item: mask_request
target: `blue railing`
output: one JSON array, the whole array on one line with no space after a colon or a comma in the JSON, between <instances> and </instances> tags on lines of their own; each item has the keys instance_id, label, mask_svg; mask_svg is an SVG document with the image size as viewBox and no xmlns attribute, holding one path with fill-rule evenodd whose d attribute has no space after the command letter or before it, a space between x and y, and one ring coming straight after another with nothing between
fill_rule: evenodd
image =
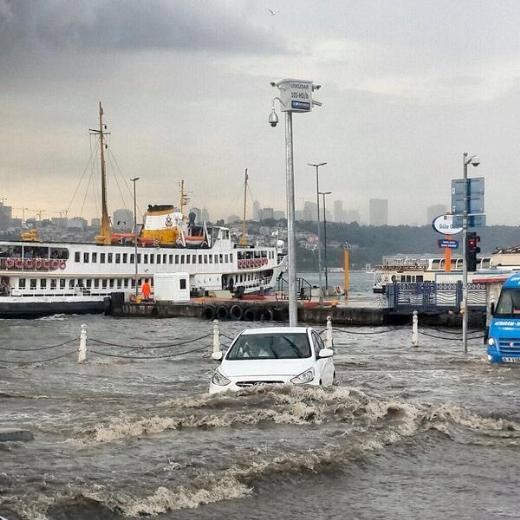
<instances>
[{"instance_id":1,"label":"blue railing","mask_svg":"<svg viewBox=\"0 0 520 520\"><path fill-rule=\"evenodd\" d=\"M422 312L430 313L450 311L459 311L461 306L462 298L462 281L454 283L441 283L429 282L407 283L395 283L386 285L386 294L388 307L391 311L398 312L409 312L415 310ZM468 284L468 307L477 310L484 310L486 307L486 286L483 284Z\"/></svg>"}]
</instances>

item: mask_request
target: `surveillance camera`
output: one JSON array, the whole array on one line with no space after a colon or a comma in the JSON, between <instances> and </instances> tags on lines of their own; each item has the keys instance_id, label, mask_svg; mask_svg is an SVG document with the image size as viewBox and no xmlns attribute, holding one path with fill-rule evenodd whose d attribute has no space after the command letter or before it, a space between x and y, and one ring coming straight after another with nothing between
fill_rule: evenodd
<instances>
[{"instance_id":1,"label":"surveillance camera","mask_svg":"<svg viewBox=\"0 0 520 520\"><path fill-rule=\"evenodd\" d=\"M279 121L279 119L276 113L273 108L273 110L270 115L268 120L269 124L273 127L276 127Z\"/></svg>"},{"instance_id":2,"label":"surveillance camera","mask_svg":"<svg viewBox=\"0 0 520 520\"><path fill-rule=\"evenodd\" d=\"M479 166L480 162L480 159L478 157L474 157L471 162L472 165L476 167Z\"/></svg>"}]
</instances>

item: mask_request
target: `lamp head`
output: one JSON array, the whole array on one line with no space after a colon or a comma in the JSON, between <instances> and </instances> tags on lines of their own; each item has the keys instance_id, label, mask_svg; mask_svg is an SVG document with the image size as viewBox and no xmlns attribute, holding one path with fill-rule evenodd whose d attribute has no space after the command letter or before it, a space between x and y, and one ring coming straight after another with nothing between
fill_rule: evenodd
<instances>
[{"instance_id":1,"label":"lamp head","mask_svg":"<svg viewBox=\"0 0 520 520\"><path fill-rule=\"evenodd\" d=\"M475 167L479 166L480 162L480 159L476 156L475 156L470 159L470 164L471 164Z\"/></svg>"}]
</instances>

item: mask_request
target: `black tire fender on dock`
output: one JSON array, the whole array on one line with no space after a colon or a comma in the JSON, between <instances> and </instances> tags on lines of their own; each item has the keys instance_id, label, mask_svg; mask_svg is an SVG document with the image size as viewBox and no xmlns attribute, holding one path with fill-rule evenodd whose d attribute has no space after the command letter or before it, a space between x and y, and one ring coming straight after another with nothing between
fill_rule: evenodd
<instances>
[{"instance_id":1,"label":"black tire fender on dock","mask_svg":"<svg viewBox=\"0 0 520 520\"><path fill-rule=\"evenodd\" d=\"M203 307L202 312L202 317L206 319L211 320L215 318L216 310L215 312L215 307L212 305L208 305Z\"/></svg>"},{"instance_id":2,"label":"black tire fender on dock","mask_svg":"<svg viewBox=\"0 0 520 520\"><path fill-rule=\"evenodd\" d=\"M228 319L229 315L227 306L221 305L217 307L215 317L220 320L224 320Z\"/></svg>"},{"instance_id":3,"label":"black tire fender on dock","mask_svg":"<svg viewBox=\"0 0 520 520\"><path fill-rule=\"evenodd\" d=\"M256 309L253 307L248 307L244 310L243 315L243 319L249 321L255 321L256 317Z\"/></svg>"},{"instance_id":4,"label":"black tire fender on dock","mask_svg":"<svg viewBox=\"0 0 520 520\"><path fill-rule=\"evenodd\" d=\"M264 308L260 311L260 319L266 321L272 321L274 316L274 313L272 309L268 307Z\"/></svg>"},{"instance_id":5,"label":"black tire fender on dock","mask_svg":"<svg viewBox=\"0 0 520 520\"><path fill-rule=\"evenodd\" d=\"M242 308L240 305L235 304L231 306L229 313L229 318L236 321L241 320L243 315Z\"/></svg>"}]
</instances>

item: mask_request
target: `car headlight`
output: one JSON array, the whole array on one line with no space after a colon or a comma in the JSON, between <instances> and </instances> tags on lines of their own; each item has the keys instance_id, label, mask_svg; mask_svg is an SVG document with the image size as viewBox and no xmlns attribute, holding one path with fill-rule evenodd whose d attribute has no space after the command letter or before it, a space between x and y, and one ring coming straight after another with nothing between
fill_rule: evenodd
<instances>
[{"instance_id":1,"label":"car headlight","mask_svg":"<svg viewBox=\"0 0 520 520\"><path fill-rule=\"evenodd\" d=\"M211 378L212 383L218 386L227 386L231 381L223 375L221 373L218 369L213 373L212 380Z\"/></svg>"},{"instance_id":2,"label":"car headlight","mask_svg":"<svg viewBox=\"0 0 520 520\"><path fill-rule=\"evenodd\" d=\"M311 368L291 379L292 384L305 384L310 382L314 379L315 375L314 369L312 368Z\"/></svg>"},{"instance_id":3,"label":"car headlight","mask_svg":"<svg viewBox=\"0 0 520 520\"><path fill-rule=\"evenodd\" d=\"M492 346L495 345L495 341L494 338L490 337L488 340L488 345Z\"/></svg>"}]
</instances>

